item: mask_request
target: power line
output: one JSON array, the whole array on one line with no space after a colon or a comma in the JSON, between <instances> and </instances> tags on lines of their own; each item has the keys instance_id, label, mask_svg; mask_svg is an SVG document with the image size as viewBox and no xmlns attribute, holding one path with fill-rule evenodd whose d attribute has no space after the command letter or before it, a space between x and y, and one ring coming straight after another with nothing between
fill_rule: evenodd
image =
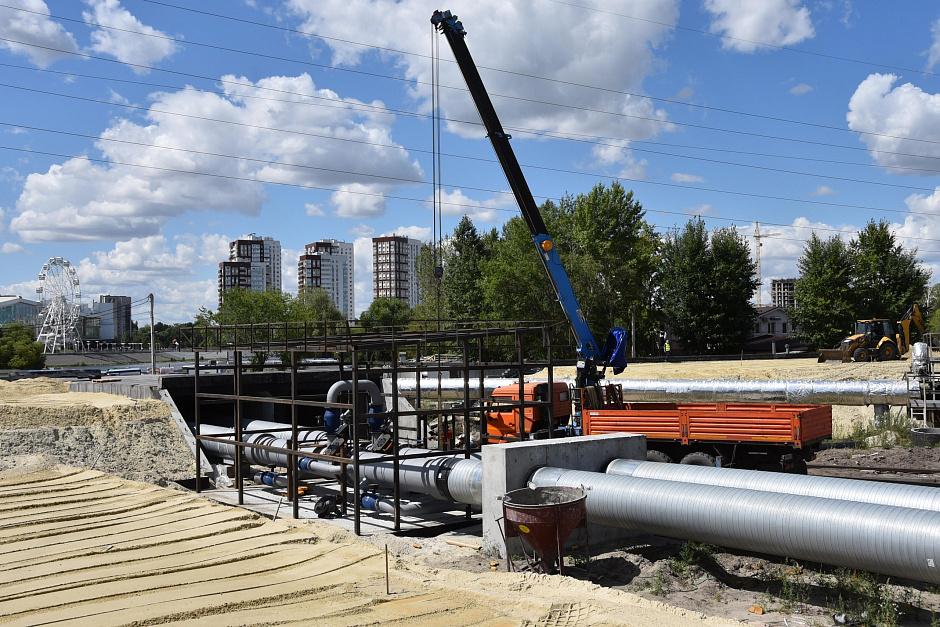
<instances>
[{"instance_id":1,"label":"power line","mask_svg":"<svg viewBox=\"0 0 940 627\"><path fill-rule=\"evenodd\" d=\"M692 103L621 90L589 85L496 68L479 66L483 69L565 85L648 99L702 109L767 120L864 135L940 145L940 141L934 140L861 131L826 125ZM62 16L53 16L61 20L78 22L96 27L218 50L329 69L421 85L430 85L424 81L318 63L304 59L295 59L188 40L181 41L171 37L82 21ZM670 124L726 132L733 132L728 129L665 120L566 104L494 93L489 96L539 104L652 122L659 124ZM72 55L158 71L177 73L169 70L114 60L78 52L53 48L15 40L0 38L1 41L39 48L68 55ZM0 7L46 16L46 14L1 4ZM342 40L351 43L406 54L402 51ZM438 85L439 88L466 91L462 87ZM185 10L174 5L154 3ZM194 11L218 17L218 15L200 11ZM236 20L261 25L263 24L244 20ZM414 53L422 58L427 56Z\"/></svg>"},{"instance_id":2,"label":"power line","mask_svg":"<svg viewBox=\"0 0 940 627\"><path fill-rule=\"evenodd\" d=\"M267 180L215 173L202 172L94 158L83 155L69 155L17 147L4 146L0 145L0 150L16 151L72 159L79 159L112 165L120 165L143 169L206 177L273 185L304 189L310 189L416 202L426 203L428 199L420 199L387 194L347 190L297 183L288 183L281 181ZM615 180L623 180L635 183L673 188L686 189L722 194L840 208L861 209L876 212L898 213L905 215L917 215L932 216L937 215L928 212L883 208L860 205L791 198L779 196L693 186L625 177L620 177ZM504 209L479 205L441 201L445 205L497 211L515 212L515 210ZM556 198L540 196L541 199L560 200Z\"/></svg>"},{"instance_id":3,"label":"power line","mask_svg":"<svg viewBox=\"0 0 940 627\"><path fill-rule=\"evenodd\" d=\"M360 172L302 164L190 149L174 146L158 145L106 137L100 137L84 134L6 122L0 122L0 126L7 126L37 131L64 135L162 150L169 150L193 154L309 170L328 172L422 185L429 185L425 180ZM656 154L709 162L724 165L757 169L767 171L888 187L901 188L933 193L934 189L856 179L827 175L802 172L749 164L739 163L653 151L646 151ZM527 168L573 175L614 180L618 178L604 175L552 167L524 164ZM509 191L475 187L451 183L446 184L453 188L459 188L496 194L511 195ZM490 159L480 159L481 161L494 162ZM371 145L385 145L366 142Z\"/></svg>"},{"instance_id":4,"label":"power line","mask_svg":"<svg viewBox=\"0 0 940 627\"><path fill-rule=\"evenodd\" d=\"M595 140L604 140L630 143L629 150L692 159L697 159L691 156L662 153L636 147L637 144L680 148L794 160L858 166L917 172L940 173L940 170L899 166L883 166L878 164L851 162L720 148L696 146L629 138L618 138L570 133L557 133L544 130L506 126L507 129L542 137L613 147L623 147L619 144L612 144ZM427 114L360 103L352 103L307 93L290 91L219 79L188 73L179 73L192 78L214 80L226 84L326 101L337 104L318 103L270 98L248 94L239 94L240 98L309 106L314 106L392 115L400 115L424 119L430 118ZM192 90L201 93L225 95L224 91L199 89L189 86L172 85L70 72L64 72L0 62L0 66L33 71L167 89ZM775 139L868 153L936 160L939 156L882 150L774 136L766 136ZM479 122L442 117L442 121L480 127ZM491 159L483 159L461 155L441 153L450 157L495 162ZM360 142L370 145L398 149L402 146L367 142ZM314 135L323 138L344 141L356 141L337 137ZM48 92L59 97L78 98L72 95L55 92ZM424 149L405 147L410 152L431 152ZM109 101L92 100L95 102L123 106ZM14 89L29 89L18 86L5 85Z\"/></svg>"}]
</instances>

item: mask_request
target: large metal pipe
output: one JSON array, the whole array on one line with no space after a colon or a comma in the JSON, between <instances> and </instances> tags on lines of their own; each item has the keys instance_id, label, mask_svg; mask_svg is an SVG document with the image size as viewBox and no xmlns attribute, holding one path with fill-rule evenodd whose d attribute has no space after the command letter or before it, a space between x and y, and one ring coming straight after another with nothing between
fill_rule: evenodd
<instances>
[{"instance_id":1,"label":"large metal pipe","mask_svg":"<svg viewBox=\"0 0 940 627\"><path fill-rule=\"evenodd\" d=\"M616 383L622 385L624 400L654 402L715 402L813 404L852 405L906 405L912 391L919 394L919 385L916 381L890 380L846 381L792 380L650 380L617 379Z\"/></svg>"},{"instance_id":2,"label":"large metal pipe","mask_svg":"<svg viewBox=\"0 0 940 627\"><path fill-rule=\"evenodd\" d=\"M478 505L482 503L482 465L478 457L465 458L455 455L399 460L399 484L404 490L426 494L438 499ZM394 486L394 462L390 456L371 452L360 452L360 480L385 487ZM298 460L298 470L311 476L330 478L339 478L341 470L339 465L313 458L301 456ZM264 466L287 467L288 461L286 454L245 446L242 456L247 462ZM235 444L203 440L203 448L208 455L228 459L234 459ZM266 433L246 435L243 442L277 448L288 448L286 439ZM208 425L201 425L201 435L235 440L230 429ZM425 453L426 449L400 449L400 456ZM351 481L354 476L353 467L350 463L347 467L347 476Z\"/></svg>"},{"instance_id":3,"label":"large metal pipe","mask_svg":"<svg viewBox=\"0 0 940 627\"><path fill-rule=\"evenodd\" d=\"M777 493L550 468L541 468L532 475L530 482L535 487L563 486L585 488L588 494L586 503L588 522L676 538L859 569L932 583L940 583L940 512Z\"/></svg>"},{"instance_id":4,"label":"large metal pipe","mask_svg":"<svg viewBox=\"0 0 940 627\"><path fill-rule=\"evenodd\" d=\"M919 394L919 383L915 380L826 381L820 380L652 380L618 378L605 381L623 386L623 400L635 402L721 402L856 405L907 405L910 393ZM441 381L442 395L448 398L463 398L464 388L462 379L445 379ZM487 396L499 387L518 384L518 378L485 378L484 391ZM417 386L415 380L401 378L398 383L401 394L413 394ZM437 394L437 382L422 381L422 393L433 395ZM548 379L526 379L527 382L546 382ZM554 379L572 385L575 381L568 379ZM476 392L475 386L471 385L471 392Z\"/></svg>"},{"instance_id":5,"label":"large metal pipe","mask_svg":"<svg viewBox=\"0 0 940 627\"><path fill-rule=\"evenodd\" d=\"M810 476L729 468L704 467L623 459L617 459L609 463L606 469L607 474L725 487L852 501L940 512L940 490L934 487L906 485L830 477Z\"/></svg>"}]
</instances>

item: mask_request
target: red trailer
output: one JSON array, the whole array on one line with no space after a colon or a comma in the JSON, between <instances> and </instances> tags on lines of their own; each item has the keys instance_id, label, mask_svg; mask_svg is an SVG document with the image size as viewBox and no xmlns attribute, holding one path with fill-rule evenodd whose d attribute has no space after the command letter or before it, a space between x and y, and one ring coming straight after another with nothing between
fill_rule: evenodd
<instances>
[{"instance_id":1,"label":"red trailer","mask_svg":"<svg viewBox=\"0 0 940 627\"><path fill-rule=\"evenodd\" d=\"M585 435L629 432L647 435L648 459L698 465L722 465L797 472L805 472L805 462L813 459L823 440L832 436L832 406L745 403L664 403L636 402L622 404L622 408L588 409L583 412L583 431Z\"/></svg>"}]
</instances>

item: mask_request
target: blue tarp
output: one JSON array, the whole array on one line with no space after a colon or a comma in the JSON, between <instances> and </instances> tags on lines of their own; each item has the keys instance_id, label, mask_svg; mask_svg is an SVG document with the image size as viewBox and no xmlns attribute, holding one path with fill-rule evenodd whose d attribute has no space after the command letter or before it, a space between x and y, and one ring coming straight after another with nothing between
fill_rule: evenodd
<instances>
[{"instance_id":1,"label":"blue tarp","mask_svg":"<svg viewBox=\"0 0 940 627\"><path fill-rule=\"evenodd\" d=\"M627 367L626 346L625 342L626 338L626 329L619 327L615 327L609 331L604 344L602 352L602 357L604 364L613 367L613 372L615 375L620 373Z\"/></svg>"}]
</instances>

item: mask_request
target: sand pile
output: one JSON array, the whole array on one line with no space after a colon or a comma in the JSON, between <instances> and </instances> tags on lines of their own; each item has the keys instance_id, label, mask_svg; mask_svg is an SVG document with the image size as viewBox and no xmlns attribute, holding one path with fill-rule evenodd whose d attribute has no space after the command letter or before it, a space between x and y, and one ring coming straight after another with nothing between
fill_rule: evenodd
<instances>
[{"instance_id":1,"label":"sand pile","mask_svg":"<svg viewBox=\"0 0 940 627\"><path fill-rule=\"evenodd\" d=\"M67 382L41 378L0 383L0 471L22 471L55 462L103 471L125 478L163 485L173 480L191 478L195 472L193 458L171 417L169 406L154 400L137 400L110 394L69 392Z\"/></svg>"}]
</instances>

